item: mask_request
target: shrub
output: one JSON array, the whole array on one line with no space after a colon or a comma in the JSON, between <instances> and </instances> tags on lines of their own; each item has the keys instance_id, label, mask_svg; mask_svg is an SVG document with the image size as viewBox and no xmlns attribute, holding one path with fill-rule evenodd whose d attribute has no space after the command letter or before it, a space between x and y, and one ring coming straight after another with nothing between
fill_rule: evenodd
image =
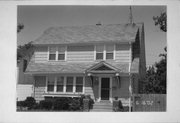
<instances>
[{"instance_id":1,"label":"shrub","mask_svg":"<svg viewBox=\"0 0 180 123\"><path fill-rule=\"evenodd\" d=\"M69 111L70 110L76 111L81 109L80 106L80 98L73 98L70 103Z\"/></svg>"},{"instance_id":2,"label":"shrub","mask_svg":"<svg viewBox=\"0 0 180 123\"><path fill-rule=\"evenodd\" d=\"M54 105L54 110L69 110L69 108L72 98L68 97L57 97L59 98L55 98Z\"/></svg>"},{"instance_id":3,"label":"shrub","mask_svg":"<svg viewBox=\"0 0 180 123\"><path fill-rule=\"evenodd\" d=\"M27 109L32 109L33 107L36 103L35 99L32 97L27 97L25 101L26 108L27 107L29 108Z\"/></svg>"},{"instance_id":4,"label":"shrub","mask_svg":"<svg viewBox=\"0 0 180 123\"><path fill-rule=\"evenodd\" d=\"M23 108L28 107L26 108L31 109L35 106L33 105L36 105L36 102L34 98L32 97L28 97L23 101L17 101L17 106L21 107L25 107Z\"/></svg>"},{"instance_id":5,"label":"shrub","mask_svg":"<svg viewBox=\"0 0 180 123\"><path fill-rule=\"evenodd\" d=\"M39 104L40 108L40 109L51 110L53 105L53 101L51 100L42 100L42 102L41 100Z\"/></svg>"}]
</instances>

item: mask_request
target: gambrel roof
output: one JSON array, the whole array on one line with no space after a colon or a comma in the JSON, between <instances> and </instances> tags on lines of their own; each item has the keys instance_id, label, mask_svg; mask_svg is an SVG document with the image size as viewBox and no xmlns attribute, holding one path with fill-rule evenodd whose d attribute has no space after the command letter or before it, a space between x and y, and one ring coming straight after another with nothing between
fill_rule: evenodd
<instances>
[{"instance_id":1,"label":"gambrel roof","mask_svg":"<svg viewBox=\"0 0 180 123\"><path fill-rule=\"evenodd\" d=\"M38 39L33 42L33 44L63 44L82 43L88 43L107 42L134 42L135 40L138 29L138 26L134 24L111 24L107 25L86 25L82 26L58 27L52 27L46 30Z\"/></svg>"}]
</instances>

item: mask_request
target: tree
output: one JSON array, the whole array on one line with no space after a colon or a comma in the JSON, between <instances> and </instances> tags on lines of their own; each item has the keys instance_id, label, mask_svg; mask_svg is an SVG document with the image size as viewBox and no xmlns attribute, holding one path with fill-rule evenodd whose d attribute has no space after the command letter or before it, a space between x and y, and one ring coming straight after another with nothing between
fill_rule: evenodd
<instances>
[{"instance_id":1,"label":"tree","mask_svg":"<svg viewBox=\"0 0 180 123\"><path fill-rule=\"evenodd\" d=\"M34 46L32 45L32 41L26 44L22 45L21 45L17 47L17 62L18 62L22 59L24 58L29 59L30 59L30 58L32 55L34 50ZM20 33L23 28L24 30L24 25L20 23L18 23L17 29L17 33Z\"/></svg>"},{"instance_id":2,"label":"tree","mask_svg":"<svg viewBox=\"0 0 180 123\"><path fill-rule=\"evenodd\" d=\"M166 12L163 12L163 14L162 12L160 16L156 16L156 18L154 15L153 19L155 23L156 26L159 26L160 29L165 32L167 31L167 16Z\"/></svg>"},{"instance_id":3,"label":"tree","mask_svg":"<svg viewBox=\"0 0 180 123\"><path fill-rule=\"evenodd\" d=\"M146 77L141 80L140 81L140 93L144 93L149 94L147 93L160 94L166 94L166 88L167 82L166 84L167 68L167 47L164 48L165 53L160 54L159 57L161 57L161 60L153 65L153 66L148 68L146 72ZM163 32L167 32L167 17L166 12L162 12L160 16L154 17L153 16L154 23L155 21L155 26L159 26L159 27Z\"/></svg>"},{"instance_id":4,"label":"tree","mask_svg":"<svg viewBox=\"0 0 180 123\"><path fill-rule=\"evenodd\" d=\"M34 46L32 45L32 41L28 43L23 45L22 47L22 45L18 46L17 51L17 61L21 60L22 58L26 58L30 59L30 58L32 55L34 51Z\"/></svg>"},{"instance_id":5,"label":"tree","mask_svg":"<svg viewBox=\"0 0 180 123\"><path fill-rule=\"evenodd\" d=\"M165 49L164 47L165 53L158 55L163 58L158 62L153 65L155 66L150 67L147 69L145 78L144 78L141 80L140 81L141 84L140 89L140 93L144 93L149 94L149 93L154 94L166 94L166 53L167 55L166 51L166 47Z\"/></svg>"},{"instance_id":6,"label":"tree","mask_svg":"<svg viewBox=\"0 0 180 123\"><path fill-rule=\"evenodd\" d=\"M19 33L23 28L24 30L24 25L20 23L18 23L17 29L17 33Z\"/></svg>"}]
</instances>

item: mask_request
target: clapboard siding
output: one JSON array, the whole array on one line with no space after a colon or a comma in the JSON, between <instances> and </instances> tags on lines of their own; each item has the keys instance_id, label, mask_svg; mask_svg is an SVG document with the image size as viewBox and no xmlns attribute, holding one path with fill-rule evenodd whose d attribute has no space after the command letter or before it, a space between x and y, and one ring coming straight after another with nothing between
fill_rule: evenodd
<instances>
[{"instance_id":1,"label":"clapboard siding","mask_svg":"<svg viewBox=\"0 0 180 123\"><path fill-rule=\"evenodd\" d=\"M123 62L130 62L130 45L128 44L116 44L116 55L115 53L116 59L115 57L116 61Z\"/></svg>"},{"instance_id":2,"label":"clapboard siding","mask_svg":"<svg viewBox=\"0 0 180 123\"><path fill-rule=\"evenodd\" d=\"M117 97L116 96L120 98L125 98L129 97L129 77L121 77L120 80L120 86L118 86L118 84L117 79L113 78L112 88L116 88L117 89L113 89L112 94L113 97Z\"/></svg>"},{"instance_id":3,"label":"clapboard siding","mask_svg":"<svg viewBox=\"0 0 180 123\"><path fill-rule=\"evenodd\" d=\"M43 94L45 93L46 79L46 77L44 76L35 76L35 87L34 94L35 92L34 96L35 94L35 100L38 102L42 100L44 100Z\"/></svg>"},{"instance_id":4,"label":"clapboard siding","mask_svg":"<svg viewBox=\"0 0 180 123\"><path fill-rule=\"evenodd\" d=\"M67 61L93 61L94 59L94 47L93 45L89 45L85 46L86 45L82 46L68 46L67 49Z\"/></svg>"},{"instance_id":5,"label":"clapboard siding","mask_svg":"<svg viewBox=\"0 0 180 123\"><path fill-rule=\"evenodd\" d=\"M67 53L66 60L68 61L77 62L90 61L94 61L95 54L94 53L94 45L76 45L74 46L67 46ZM130 45L128 44L116 44L115 50L115 57L116 61L121 62L130 62ZM39 46L41 47L37 47L35 51L35 62L38 63L44 63L48 61L48 46Z\"/></svg>"},{"instance_id":6,"label":"clapboard siding","mask_svg":"<svg viewBox=\"0 0 180 123\"><path fill-rule=\"evenodd\" d=\"M22 101L26 99L27 97L32 96L33 92L33 85L32 85L18 84L17 87L17 99L18 101Z\"/></svg>"},{"instance_id":7,"label":"clapboard siding","mask_svg":"<svg viewBox=\"0 0 180 123\"><path fill-rule=\"evenodd\" d=\"M85 77L85 95L91 95L91 99L92 97L94 100L94 95L93 90L91 84L91 80L87 77Z\"/></svg>"},{"instance_id":8,"label":"clapboard siding","mask_svg":"<svg viewBox=\"0 0 180 123\"><path fill-rule=\"evenodd\" d=\"M38 63L47 62L48 53L47 55L48 51L48 47L42 46L41 47L37 47L35 51L35 62Z\"/></svg>"}]
</instances>

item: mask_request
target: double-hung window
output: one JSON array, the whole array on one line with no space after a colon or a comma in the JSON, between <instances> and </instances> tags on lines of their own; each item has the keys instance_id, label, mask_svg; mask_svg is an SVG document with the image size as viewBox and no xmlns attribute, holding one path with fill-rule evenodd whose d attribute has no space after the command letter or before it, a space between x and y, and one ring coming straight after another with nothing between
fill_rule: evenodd
<instances>
[{"instance_id":1,"label":"double-hung window","mask_svg":"<svg viewBox=\"0 0 180 123\"><path fill-rule=\"evenodd\" d=\"M113 54L114 50L114 45L106 45L106 59L113 59L114 53Z\"/></svg>"},{"instance_id":2,"label":"double-hung window","mask_svg":"<svg viewBox=\"0 0 180 123\"><path fill-rule=\"evenodd\" d=\"M63 90L64 86L64 77L57 77L57 83L56 87L57 85L56 89L58 89L55 91L59 92L63 92L64 88Z\"/></svg>"},{"instance_id":3,"label":"double-hung window","mask_svg":"<svg viewBox=\"0 0 180 123\"><path fill-rule=\"evenodd\" d=\"M66 92L73 92L73 77L67 77L66 86Z\"/></svg>"},{"instance_id":4,"label":"double-hung window","mask_svg":"<svg viewBox=\"0 0 180 123\"><path fill-rule=\"evenodd\" d=\"M56 60L56 47L49 47L49 60Z\"/></svg>"},{"instance_id":5,"label":"double-hung window","mask_svg":"<svg viewBox=\"0 0 180 123\"><path fill-rule=\"evenodd\" d=\"M47 92L54 92L54 88L55 78L53 77L48 77L47 90Z\"/></svg>"},{"instance_id":6,"label":"double-hung window","mask_svg":"<svg viewBox=\"0 0 180 123\"><path fill-rule=\"evenodd\" d=\"M97 45L96 48L96 60L103 60L103 56L105 55L103 55L104 49L104 45Z\"/></svg>"},{"instance_id":7,"label":"double-hung window","mask_svg":"<svg viewBox=\"0 0 180 123\"><path fill-rule=\"evenodd\" d=\"M58 60L65 60L65 47L58 47Z\"/></svg>"},{"instance_id":8,"label":"double-hung window","mask_svg":"<svg viewBox=\"0 0 180 123\"><path fill-rule=\"evenodd\" d=\"M49 47L49 60L54 61L58 61L65 60L65 53L66 47L65 46L61 46L59 47Z\"/></svg>"},{"instance_id":9,"label":"double-hung window","mask_svg":"<svg viewBox=\"0 0 180 123\"><path fill-rule=\"evenodd\" d=\"M83 92L83 77L76 77L76 92Z\"/></svg>"}]
</instances>

